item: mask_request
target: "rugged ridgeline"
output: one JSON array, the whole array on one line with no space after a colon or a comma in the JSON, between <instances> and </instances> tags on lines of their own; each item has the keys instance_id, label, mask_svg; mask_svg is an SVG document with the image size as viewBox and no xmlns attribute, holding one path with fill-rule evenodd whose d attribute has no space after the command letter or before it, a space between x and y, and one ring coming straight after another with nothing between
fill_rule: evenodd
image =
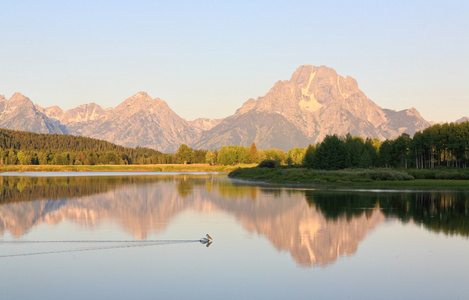
<instances>
[{"instance_id":1,"label":"rugged ridgeline","mask_svg":"<svg viewBox=\"0 0 469 300\"><path fill-rule=\"evenodd\" d=\"M352 78L339 76L335 70L324 66L318 67L306 65L297 69L290 80L278 81L266 95L257 99L249 99L235 114L224 119L199 119L192 121L187 121L180 117L162 100L157 98L153 99L145 92L141 92L127 99L117 107L105 109L94 103L82 105L68 111L64 111L56 106L44 108L35 105L27 98L17 93L9 101L0 96L0 127L4 128L37 132L81 135L105 140L129 147L142 146L165 152L175 152L181 143L195 148L216 149L228 145L238 145L249 146L253 141L261 149L275 148L285 150L319 142L328 134L336 134L343 135L349 132L353 135L383 139L395 138L405 131L410 135L429 126L428 122L423 119L415 108L399 111L383 109L370 100L358 87L357 81Z\"/></svg>"},{"instance_id":2,"label":"rugged ridgeline","mask_svg":"<svg viewBox=\"0 0 469 300\"><path fill-rule=\"evenodd\" d=\"M115 108L104 109L96 104L85 104L64 112L58 106L44 109L44 113L64 124L68 130L70 134L79 135L105 140L128 147L145 147L167 152L175 152L180 144L191 144L195 142L202 131L189 122L183 119L170 109L166 102L158 98L152 99L146 92L140 92L126 100Z\"/></svg>"},{"instance_id":3,"label":"rugged ridgeline","mask_svg":"<svg viewBox=\"0 0 469 300\"><path fill-rule=\"evenodd\" d=\"M423 119L415 108L398 112L381 108L369 99L358 87L356 80L350 77L341 77L332 69L324 66L318 67L307 65L299 67L289 81L278 81L274 86L265 96L249 100L233 115L223 120L219 125L208 131L204 132L196 147L211 148L217 148L229 144L249 145L250 141L255 141L259 148L268 148L272 147L286 150L298 146L304 146L322 141L326 135L335 134L344 135L349 132L353 135L365 137L375 137L380 139L395 138L404 132L412 134L429 126L428 122Z\"/></svg>"},{"instance_id":4,"label":"rugged ridgeline","mask_svg":"<svg viewBox=\"0 0 469 300\"><path fill-rule=\"evenodd\" d=\"M8 101L3 95L0 95L0 128L13 129L38 133L49 133L68 134L67 129L59 122L47 116L41 109L34 105L32 101L28 98L19 93L15 93Z\"/></svg>"}]
</instances>

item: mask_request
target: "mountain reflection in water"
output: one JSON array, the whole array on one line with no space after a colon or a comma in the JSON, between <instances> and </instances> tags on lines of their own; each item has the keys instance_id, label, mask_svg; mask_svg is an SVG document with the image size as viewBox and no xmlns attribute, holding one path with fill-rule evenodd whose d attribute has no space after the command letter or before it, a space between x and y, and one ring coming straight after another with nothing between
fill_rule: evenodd
<instances>
[{"instance_id":1,"label":"mountain reflection in water","mask_svg":"<svg viewBox=\"0 0 469 300\"><path fill-rule=\"evenodd\" d=\"M14 177L0 176L0 234L8 231L15 237L20 237L41 223L56 224L64 220L72 221L89 228L97 226L102 219L113 219L126 231L138 239L146 239L149 233L158 233L164 230L176 215L188 209L205 212L218 210L233 215L246 230L266 237L278 251L288 251L298 264L305 266L326 265L332 263L341 255L351 255L357 251L359 243L366 238L367 234L387 218L397 218L404 222L420 223L428 230L450 234L469 235L468 209L469 199L465 193L385 193L341 192L272 188L235 184L221 175L192 175L181 174L164 176L103 176L81 177Z\"/></svg>"}]
</instances>

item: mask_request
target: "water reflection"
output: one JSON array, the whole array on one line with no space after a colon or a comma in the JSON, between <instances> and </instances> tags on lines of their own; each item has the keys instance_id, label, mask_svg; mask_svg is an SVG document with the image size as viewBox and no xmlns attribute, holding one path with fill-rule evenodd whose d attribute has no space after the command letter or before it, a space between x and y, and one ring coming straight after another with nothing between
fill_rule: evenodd
<instances>
[{"instance_id":1,"label":"water reflection","mask_svg":"<svg viewBox=\"0 0 469 300\"><path fill-rule=\"evenodd\" d=\"M410 221L421 224L428 230L440 233L451 235L455 234L465 236L469 236L469 197L467 193L453 192L399 193L391 193L323 192L305 191L306 199L309 204L322 212L327 218L334 219L346 218L347 219L363 214L370 214L373 209L379 208L386 217L396 217L406 223Z\"/></svg>"},{"instance_id":2,"label":"water reflection","mask_svg":"<svg viewBox=\"0 0 469 300\"><path fill-rule=\"evenodd\" d=\"M379 225L387 218L397 218L405 222L417 222L431 231L468 236L468 196L463 193L355 193L271 188L252 186L234 185L228 179L215 175L172 175L168 176L84 177L37 178L33 177L0 177L0 234L9 231L14 237L20 237L33 228L43 223L56 224L64 220L73 221L87 228L96 227L101 220L112 219L127 232L139 239L145 239L151 233L158 233L165 229L175 216L188 209L204 212L219 210L233 215L247 231L265 236L278 251L288 251L297 263L303 266L328 265L343 255L351 255L357 251L360 242L364 240L371 230Z\"/></svg>"}]
</instances>

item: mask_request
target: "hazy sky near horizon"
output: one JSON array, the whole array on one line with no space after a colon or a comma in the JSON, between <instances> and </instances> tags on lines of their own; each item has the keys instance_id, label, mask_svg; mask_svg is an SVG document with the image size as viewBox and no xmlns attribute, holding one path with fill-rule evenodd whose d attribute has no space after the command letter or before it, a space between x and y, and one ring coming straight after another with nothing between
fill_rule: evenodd
<instances>
[{"instance_id":1,"label":"hazy sky near horizon","mask_svg":"<svg viewBox=\"0 0 469 300\"><path fill-rule=\"evenodd\" d=\"M164 99L176 113L189 120L201 117L217 118L232 115L247 99L265 95L277 80L287 80L301 64L324 65L335 69L341 76L350 76L356 79L361 90L379 106L396 110L416 107L425 119L432 121L453 121L463 116L469 116L469 1L165 1L0 1L2 16L0 20L0 93L9 98L15 92L20 92L42 107L57 105L66 110L82 104L94 102L104 107L114 107L139 91L147 91L151 97Z\"/></svg>"}]
</instances>

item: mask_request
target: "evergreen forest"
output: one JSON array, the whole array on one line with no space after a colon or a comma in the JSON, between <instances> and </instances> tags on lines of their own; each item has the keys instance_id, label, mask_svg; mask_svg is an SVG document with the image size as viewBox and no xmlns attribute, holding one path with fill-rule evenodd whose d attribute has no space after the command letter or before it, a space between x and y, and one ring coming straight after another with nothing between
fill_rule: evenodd
<instances>
[{"instance_id":1,"label":"evergreen forest","mask_svg":"<svg viewBox=\"0 0 469 300\"><path fill-rule=\"evenodd\" d=\"M250 147L228 145L215 150L193 149L183 143L176 153L164 153L151 149L138 147L134 148L125 147L101 140L80 136L49 134L39 134L28 132L0 129L0 165L79 165L118 164L122 165L133 164L189 164L206 163L212 165L256 164L266 160L272 161L277 165L295 166L326 170L336 170L350 168L367 168L376 167L399 168L414 168L423 169L441 167L466 168L469 162L469 122L453 123L437 124L415 133L413 137L403 133L395 139L389 139L381 142L377 139L365 139L348 134L344 136L332 135L326 136L322 142L305 148L294 148L287 152L277 149L258 150L254 142Z\"/></svg>"}]
</instances>

